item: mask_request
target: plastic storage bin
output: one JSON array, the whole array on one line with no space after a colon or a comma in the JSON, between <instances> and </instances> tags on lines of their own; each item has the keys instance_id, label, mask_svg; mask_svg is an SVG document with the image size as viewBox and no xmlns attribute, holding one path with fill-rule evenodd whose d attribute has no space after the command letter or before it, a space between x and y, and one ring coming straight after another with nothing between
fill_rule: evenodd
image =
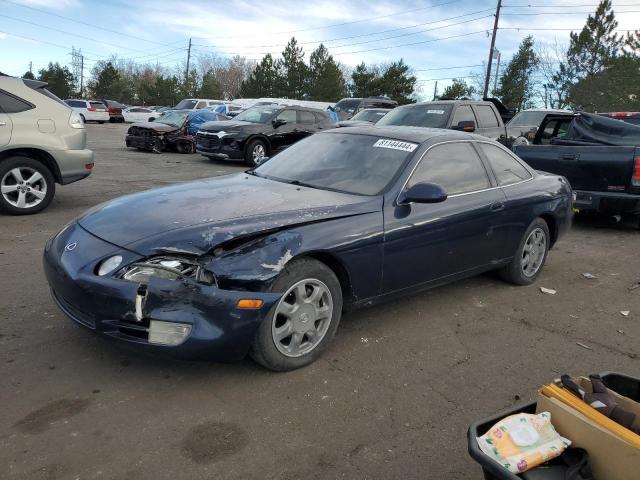
<instances>
[{"instance_id":1,"label":"plastic storage bin","mask_svg":"<svg viewBox=\"0 0 640 480\"><path fill-rule=\"evenodd\" d=\"M536 401L505 409L504 410L490 417L482 419L472 424L468 430L468 450L471 457L481 465L484 475L485 480L521 480L520 475L514 474L505 469L483 453L478 446L476 438L483 435L496 423L500 420L510 415L518 413L527 413L534 414L536 409ZM640 379L619 373L606 372L601 374L603 381L608 388L620 394L636 401L640 402ZM548 463L552 464L559 459L555 459Z\"/></svg>"}]
</instances>

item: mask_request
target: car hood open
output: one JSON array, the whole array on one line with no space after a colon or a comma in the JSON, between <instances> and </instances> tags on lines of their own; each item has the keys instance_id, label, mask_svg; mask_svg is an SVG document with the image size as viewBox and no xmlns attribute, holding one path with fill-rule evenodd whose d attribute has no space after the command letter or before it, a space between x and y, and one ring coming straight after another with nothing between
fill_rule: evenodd
<instances>
[{"instance_id":1,"label":"car hood open","mask_svg":"<svg viewBox=\"0 0 640 480\"><path fill-rule=\"evenodd\" d=\"M237 174L205 179L142 192L122 197L97 206L78 219L79 224L90 233L117 246L123 247L143 255L148 255L154 252L178 252L202 254L223 243L243 236L250 236L260 232L276 230L296 225L379 211L382 207L382 198L346 194L300 186L274 181L248 174Z\"/></svg>"}]
</instances>

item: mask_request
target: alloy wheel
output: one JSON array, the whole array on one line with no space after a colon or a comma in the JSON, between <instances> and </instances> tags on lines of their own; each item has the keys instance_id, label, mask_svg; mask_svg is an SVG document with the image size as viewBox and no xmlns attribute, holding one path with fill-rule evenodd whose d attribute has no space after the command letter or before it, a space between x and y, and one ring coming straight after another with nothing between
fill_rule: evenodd
<instances>
[{"instance_id":1,"label":"alloy wheel","mask_svg":"<svg viewBox=\"0 0 640 480\"><path fill-rule=\"evenodd\" d=\"M546 252L547 239L545 233L542 228L535 228L528 236L523 248L521 263L522 272L525 276L530 277L534 276L541 268Z\"/></svg>"},{"instance_id":2,"label":"alloy wheel","mask_svg":"<svg viewBox=\"0 0 640 480\"><path fill-rule=\"evenodd\" d=\"M12 206L25 209L34 207L38 205L45 199L47 192L47 186L46 181L42 174L36 170L30 167L23 166L11 169L5 174L0 182L1 193L5 200Z\"/></svg>"},{"instance_id":3,"label":"alloy wheel","mask_svg":"<svg viewBox=\"0 0 640 480\"><path fill-rule=\"evenodd\" d=\"M260 163L260 160L265 157L266 151L265 152L265 147L261 144L256 144L253 149L252 154L252 158L256 164Z\"/></svg>"},{"instance_id":4,"label":"alloy wheel","mask_svg":"<svg viewBox=\"0 0 640 480\"><path fill-rule=\"evenodd\" d=\"M272 321L271 330L274 343L279 352L288 357L300 357L310 352L317 347L325 336L331 323L333 312L333 301L331 293L326 284L316 279L303 279L288 289L277 305Z\"/></svg>"}]
</instances>

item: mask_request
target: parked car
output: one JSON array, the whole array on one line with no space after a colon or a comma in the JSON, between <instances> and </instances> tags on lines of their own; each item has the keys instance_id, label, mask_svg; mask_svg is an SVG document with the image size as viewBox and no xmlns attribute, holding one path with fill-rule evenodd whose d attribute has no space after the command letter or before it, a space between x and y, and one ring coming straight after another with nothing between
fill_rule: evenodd
<instances>
[{"instance_id":1,"label":"parked car","mask_svg":"<svg viewBox=\"0 0 640 480\"><path fill-rule=\"evenodd\" d=\"M640 127L640 112L611 112L609 113L600 113L599 115L608 117L623 121Z\"/></svg>"},{"instance_id":2,"label":"parked car","mask_svg":"<svg viewBox=\"0 0 640 480\"><path fill-rule=\"evenodd\" d=\"M224 103L216 106L206 107L217 113L230 117L234 117L244 110L244 107L234 104Z\"/></svg>"},{"instance_id":3,"label":"parked car","mask_svg":"<svg viewBox=\"0 0 640 480\"><path fill-rule=\"evenodd\" d=\"M196 136L196 151L209 158L224 159L244 159L247 165L255 167L266 157L286 148L307 136L325 129L335 127L328 114L320 110L302 107L277 106L257 106L244 111L231 120L227 121L206 123L202 125Z\"/></svg>"},{"instance_id":4,"label":"parked car","mask_svg":"<svg viewBox=\"0 0 640 480\"><path fill-rule=\"evenodd\" d=\"M541 123L548 114L555 114L572 115L571 111L556 109L530 109L521 111L514 116L510 121L506 123L507 136L514 139L512 145L528 145L535 137L535 135Z\"/></svg>"},{"instance_id":5,"label":"parked car","mask_svg":"<svg viewBox=\"0 0 640 480\"><path fill-rule=\"evenodd\" d=\"M579 210L604 213L616 215L622 213L640 213L640 127L597 115L582 112L577 115L566 115L552 114L545 117L531 145L522 145L514 147L514 151L533 168L562 175L568 179L575 193L574 207Z\"/></svg>"},{"instance_id":6,"label":"parked car","mask_svg":"<svg viewBox=\"0 0 640 480\"><path fill-rule=\"evenodd\" d=\"M124 121L128 123L139 122L146 122L153 121L162 114L152 109L147 107L129 107L122 111L123 115Z\"/></svg>"},{"instance_id":7,"label":"parked car","mask_svg":"<svg viewBox=\"0 0 640 480\"><path fill-rule=\"evenodd\" d=\"M536 173L502 145L479 136L450 131L415 128L357 127L327 130L300 141L253 170L146 191L108 202L77 219L47 243L44 254L44 269L56 303L70 318L94 331L143 350L189 358L237 360L249 353L260 364L274 370L290 370L309 364L320 356L335 334L343 311L384 301L494 269L508 281L522 286L536 282L552 246L571 224L571 188L565 179L556 175Z\"/></svg>"},{"instance_id":8,"label":"parked car","mask_svg":"<svg viewBox=\"0 0 640 480\"><path fill-rule=\"evenodd\" d=\"M413 126L449 129L475 133L491 139L507 144L507 135L505 127L499 112L493 102L487 101L457 100L439 100L419 103L397 107L382 118L376 125L383 126Z\"/></svg>"},{"instance_id":9,"label":"parked car","mask_svg":"<svg viewBox=\"0 0 640 480\"><path fill-rule=\"evenodd\" d=\"M106 105L109 116L109 121L114 123L117 122L123 122L125 121L122 113L123 109L127 108L126 106L114 100L99 99L101 102Z\"/></svg>"},{"instance_id":10,"label":"parked car","mask_svg":"<svg viewBox=\"0 0 640 480\"><path fill-rule=\"evenodd\" d=\"M349 120L338 121L338 127L357 126L364 126L371 125L375 124L389 112L391 111L391 109L385 108L373 108L362 110L356 114Z\"/></svg>"},{"instance_id":11,"label":"parked car","mask_svg":"<svg viewBox=\"0 0 640 480\"><path fill-rule=\"evenodd\" d=\"M337 102L333 108L338 115L339 121L347 120L360 111L365 109L374 108L385 108L390 109L395 108L399 103L384 96L376 96L378 97L356 98L344 98Z\"/></svg>"},{"instance_id":12,"label":"parked car","mask_svg":"<svg viewBox=\"0 0 640 480\"><path fill-rule=\"evenodd\" d=\"M109 113L105 104L100 101L94 100L90 100L68 99L63 101L76 112L78 113L84 122L94 121L102 124L110 120Z\"/></svg>"},{"instance_id":13,"label":"parked car","mask_svg":"<svg viewBox=\"0 0 640 480\"><path fill-rule=\"evenodd\" d=\"M183 99L172 109L177 110L197 110L202 109L208 107L215 106L225 103L221 100L203 99Z\"/></svg>"},{"instance_id":14,"label":"parked car","mask_svg":"<svg viewBox=\"0 0 640 480\"><path fill-rule=\"evenodd\" d=\"M90 175L94 164L94 156L91 150L86 149L86 131L82 117L45 88L47 84L43 82L0 75L0 210L15 215L33 214L42 211L51 203L55 193L56 183L64 185L80 180Z\"/></svg>"},{"instance_id":15,"label":"parked car","mask_svg":"<svg viewBox=\"0 0 640 480\"><path fill-rule=\"evenodd\" d=\"M158 153L171 149L181 153L193 153L195 149L195 134L203 123L211 121L218 121L229 118L205 109L200 110L167 110L152 122L134 123L128 130L125 140L126 146Z\"/></svg>"}]
</instances>

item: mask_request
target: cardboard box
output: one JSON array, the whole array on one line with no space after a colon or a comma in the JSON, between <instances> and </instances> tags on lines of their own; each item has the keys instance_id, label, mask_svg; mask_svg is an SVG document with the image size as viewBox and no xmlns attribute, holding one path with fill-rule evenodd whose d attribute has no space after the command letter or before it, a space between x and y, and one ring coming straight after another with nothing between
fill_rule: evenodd
<instances>
[{"instance_id":1,"label":"cardboard box","mask_svg":"<svg viewBox=\"0 0 640 480\"><path fill-rule=\"evenodd\" d=\"M551 415L551 421L558 432L564 437L572 441L572 446L583 448L589 453L589 460L596 480L635 480L640 479L640 448L638 448L556 399L539 394L536 412L548 411ZM637 414L634 426L640 421L640 404L612 392L621 406ZM591 391L590 381L581 377L578 381L582 387Z\"/></svg>"}]
</instances>

